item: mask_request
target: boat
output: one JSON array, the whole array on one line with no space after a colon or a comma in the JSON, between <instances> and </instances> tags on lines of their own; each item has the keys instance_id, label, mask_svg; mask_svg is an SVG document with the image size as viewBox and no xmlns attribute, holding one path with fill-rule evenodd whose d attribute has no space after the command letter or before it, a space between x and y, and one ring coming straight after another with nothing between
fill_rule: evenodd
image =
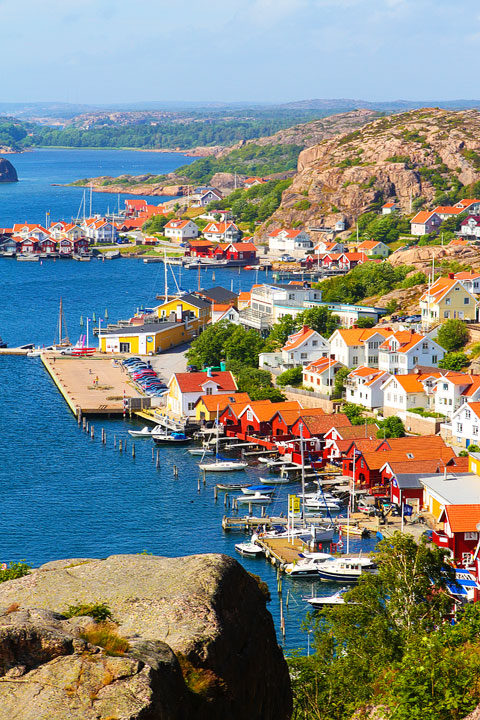
<instances>
[{"instance_id":1,"label":"boat","mask_svg":"<svg viewBox=\"0 0 480 720\"><path fill-rule=\"evenodd\" d=\"M219 455L219 433L217 430L215 443L216 445L216 454L215 461L210 463L199 463L199 468L206 472L225 472L245 470L248 466L248 462L227 460ZM219 413L217 404L217 415L216 426L218 430L220 428L218 420Z\"/></svg>"},{"instance_id":2,"label":"boat","mask_svg":"<svg viewBox=\"0 0 480 720\"><path fill-rule=\"evenodd\" d=\"M210 448L192 448L188 450L189 455L190 454L196 456L212 455L214 454L214 450Z\"/></svg>"},{"instance_id":3,"label":"boat","mask_svg":"<svg viewBox=\"0 0 480 720\"><path fill-rule=\"evenodd\" d=\"M376 566L369 558L353 557L340 557L328 562L322 563L318 568L318 575L320 579L324 581L335 582L353 583L357 582L362 574L374 570Z\"/></svg>"},{"instance_id":4,"label":"boat","mask_svg":"<svg viewBox=\"0 0 480 720\"><path fill-rule=\"evenodd\" d=\"M28 254L21 254L16 257L17 261L25 261L38 262L40 259L38 255Z\"/></svg>"},{"instance_id":5,"label":"boat","mask_svg":"<svg viewBox=\"0 0 480 720\"><path fill-rule=\"evenodd\" d=\"M309 511L336 510L340 510L340 504L336 501L321 497L312 497L310 498L306 498L304 504L305 510Z\"/></svg>"},{"instance_id":6,"label":"boat","mask_svg":"<svg viewBox=\"0 0 480 720\"><path fill-rule=\"evenodd\" d=\"M263 553L263 549L257 545L253 542L246 542L242 543L235 544L235 550L240 554L247 557L260 557Z\"/></svg>"},{"instance_id":7,"label":"boat","mask_svg":"<svg viewBox=\"0 0 480 720\"><path fill-rule=\"evenodd\" d=\"M242 490L250 485L247 483L217 483L216 487L220 490L225 491L232 492Z\"/></svg>"},{"instance_id":8,"label":"boat","mask_svg":"<svg viewBox=\"0 0 480 720\"><path fill-rule=\"evenodd\" d=\"M259 479L260 483L267 485L279 485L288 484L290 481L288 477L275 476L271 478L260 477Z\"/></svg>"},{"instance_id":9,"label":"boat","mask_svg":"<svg viewBox=\"0 0 480 720\"><path fill-rule=\"evenodd\" d=\"M191 438L183 433L179 432L172 432L169 434L165 432L163 433L158 433L153 431L151 435L157 444L162 444L183 445L191 442Z\"/></svg>"},{"instance_id":10,"label":"boat","mask_svg":"<svg viewBox=\"0 0 480 720\"><path fill-rule=\"evenodd\" d=\"M243 494L248 495L252 495L256 493L262 493L266 495L272 495L276 488L267 486L257 485L248 485L241 489Z\"/></svg>"},{"instance_id":11,"label":"boat","mask_svg":"<svg viewBox=\"0 0 480 720\"><path fill-rule=\"evenodd\" d=\"M365 538L370 536L370 531L366 528L361 528L357 526L349 525L340 525L339 527L344 535L351 536L361 537Z\"/></svg>"},{"instance_id":12,"label":"boat","mask_svg":"<svg viewBox=\"0 0 480 720\"><path fill-rule=\"evenodd\" d=\"M257 492L252 495L243 495L238 497L237 502L240 504L269 504L272 499L270 496L266 495Z\"/></svg>"},{"instance_id":13,"label":"boat","mask_svg":"<svg viewBox=\"0 0 480 720\"><path fill-rule=\"evenodd\" d=\"M286 574L295 579L310 578L318 578L319 566L328 561L333 561L335 558L331 555L327 553L316 553L313 555L308 557L301 554L299 555L300 559L292 563L287 564L284 569Z\"/></svg>"},{"instance_id":14,"label":"boat","mask_svg":"<svg viewBox=\"0 0 480 720\"><path fill-rule=\"evenodd\" d=\"M317 608L328 606L342 605L346 604L344 596L347 591L348 593L348 588L342 588L336 592L332 595L328 596L321 596L313 597L306 600L312 607ZM347 604L357 604L352 602Z\"/></svg>"},{"instance_id":15,"label":"boat","mask_svg":"<svg viewBox=\"0 0 480 720\"><path fill-rule=\"evenodd\" d=\"M142 430L128 430L129 435L133 436L134 437L152 437L152 429L147 426L143 426Z\"/></svg>"},{"instance_id":16,"label":"boat","mask_svg":"<svg viewBox=\"0 0 480 720\"><path fill-rule=\"evenodd\" d=\"M7 343L3 341L2 337L0 335L0 348L2 348L3 349L8 347Z\"/></svg>"}]
</instances>

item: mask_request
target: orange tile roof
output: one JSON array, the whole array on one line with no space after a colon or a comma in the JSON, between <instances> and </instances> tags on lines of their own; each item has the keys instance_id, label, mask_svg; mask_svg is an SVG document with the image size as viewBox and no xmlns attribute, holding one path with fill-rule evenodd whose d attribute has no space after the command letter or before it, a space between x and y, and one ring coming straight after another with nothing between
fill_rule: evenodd
<instances>
[{"instance_id":1,"label":"orange tile roof","mask_svg":"<svg viewBox=\"0 0 480 720\"><path fill-rule=\"evenodd\" d=\"M285 234L288 238L293 238L297 237L300 233L305 232L302 230L298 230L282 228L278 228L280 229L275 230L270 233L269 233L268 237L277 237L280 233Z\"/></svg>"},{"instance_id":2,"label":"orange tile roof","mask_svg":"<svg viewBox=\"0 0 480 720\"><path fill-rule=\"evenodd\" d=\"M463 272L459 272L454 275L455 279L464 280L472 280L480 278L480 273L471 271L461 271Z\"/></svg>"},{"instance_id":3,"label":"orange tile roof","mask_svg":"<svg viewBox=\"0 0 480 720\"><path fill-rule=\"evenodd\" d=\"M203 231L204 234L209 233L223 235L232 226L235 230L239 230L238 229L234 222L229 222L211 222L207 224Z\"/></svg>"},{"instance_id":4,"label":"orange tile roof","mask_svg":"<svg viewBox=\"0 0 480 720\"><path fill-rule=\"evenodd\" d=\"M349 373L349 376L360 377L364 377L371 378L364 383L365 386L369 386L373 384L380 379L385 379L390 374L386 371L379 370L376 368L370 368L366 366L360 366L354 370Z\"/></svg>"},{"instance_id":5,"label":"orange tile roof","mask_svg":"<svg viewBox=\"0 0 480 720\"><path fill-rule=\"evenodd\" d=\"M313 330L308 327L309 326L304 325L299 331L289 336L285 344L282 349L288 351L292 350L300 346L307 340L317 333Z\"/></svg>"},{"instance_id":6,"label":"orange tile roof","mask_svg":"<svg viewBox=\"0 0 480 720\"><path fill-rule=\"evenodd\" d=\"M386 204L382 205L382 208L387 208L392 207L396 205L396 203L392 202L388 202L390 203L384 203Z\"/></svg>"},{"instance_id":7,"label":"orange tile roof","mask_svg":"<svg viewBox=\"0 0 480 720\"><path fill-rule=\"evenodd\" d=\"M447 214L456 215L460 214L464 212L464 208L459 208L451 206L438 206L432 211L438 214Z\"/></svg>"},{"instance_id":8,"label":"orange tile roof","mask_svg":"<svg viewBox=\"0 0 480 720\"><path fill-rule=\"evenodd\" d=\"M203 393L204 389L203 384L210 380L217 383L219 390L236 392L237 388L233 375L230 371L213 371L210 378L206 372L175 373L171 378L175 377L182 393L190 393L199 392Z\"/></svg>"},{"instance_id":9,"label":"orange tile roof","mask_svg":"<svg viewBox=\"0 0 480 720\"><path fill-rule=\"evenodd\" d=\"M380 348L389 350L391 340L396 340L399 346L395 351L397 353L404 353L416 346L421 340L425 339L424 335L409 330L407 331L400 331L392 333L380 347Z\"/></svg>"},{"instance_id":10,"label":"orange tile roof","mask_svg":"<svg viewBox=\"0 0 480 720\"><path fill-rule=\"evenodd\" d=\"M480 387L480 376L476 375L474 376L469 376L471 380L471 384L462 393L463 396L469 397L473 395L477 392Z\"/></svg>"},{"instance_id":11,"label":"orange tile roof","mask_svg":"<svg viewBox=\"0 0 480 720\"><path fill-rule=\"evenodd\" d=\"M480 200L476 199L463 199L456 203L457 206L467 207L472 204L480 202Z\"/></svg>"},{"instance_id":12,"label":"orange tile roof","mask_svg":"<svg viewBox=\"0 0 480 720\"><path fill-rule=\"evenodd\" d=\"M480 504L462 504L458 505L446 505L444 511L452 532L456 533L461 532L477 532L477 525L480 521Z\"/></svg>"},{"instance_id":13,"label":"orange tile roof","mask_svg":"<svg viewBox=\"0 0 480 720\"><path fill-rule=\"evenodd\" d=\"M301 419L309 431L314 435L324 434L333 427L343 427L352 425L349 419L346 415L339 413L331 415L320 415L316 416L308 414L308 409L306 409L302 415Z\"/></svg>"},{"instance_id":14,"label":"orange tile roof","mask_svg":"<svg viewBox=\"0 0 480 720\"><path fill-rule=\"evenodd\" d=\"M279 414L287 426L291 426L301 417L308 414L309 417L317 416L319 415L321 416L326 414L322 408L314 408L302 409L301 407L296 409L283 409L278 410L274 415Z\"/></svg>"},{"instance_id":15,"label":"orange tile roof","mask_svg":"<svg viewBox=\"0 0 480 720\"><path fill-rule=\"evenodd\" d=\"M351 441L355 438L357 445L357 440L370 439L375 439L378 427L374 422L373 424L344 426L336 429L343 441ZM385 442L383 440L376 441L379 443Z\"/></svg>"},{"instance_id":16,"label":"orange tile roof","mask_svg":"<svg viewBox=\"0 0 480 720\"><path fill-rule=\"evenodd\" d=\"M336 364L340 365L339 361L325 357L322 357L312 362L304 368L303 372L311 372L320 375L327 371L332 369Z\"/></svg>"},{"instance_id":17,"label":"orange tile roof","mask_svg":"<svg viewBox=\"0 0 480 720\"><path fill-rule=\"evenodd\" d=\"M348 346L356 346L361 344L372 338L375 334L379 334L385 338L389 336L392 332L391 328L371 328L367 329L359 328L352 328L348 329L340 329L336 331Z\"/></svg>"},{"instance_id":18,"label":"orange tile roof","mask_svg":"<svg viewBox=\"0 0 480 720\"><path fill-rule=\"evenodd\" d=\"M301 405L296 401L284 401L286 402L275 403L271 403L271 405L259 404L258 406L253 403L247 404L240 413L239 417L243 416L243 415L247 409L251 409L259 422L269 422L277 412L284 410L284 411L301 409Z\"/></svg>"},{"instance_id":19,"label":"orange tile roof","mask_svg":"<svg viewBox=\"0 0 480 720\"><path fill-rule=\"evenodd\" d=\"M228 405L241 403L245 405L251 402L250 397L248 393L238 392L230 395L226 394L222 395L202 395L197 402L198 405L201 401L208 411L215 412L218 405L219 412L225 410Z\"/></svg>"},{"instance_id":20,"label":"orange tile roof","mask_svg":"<svg viewBox=\"0 0 480 720\"><path fill-rule=\"evenodd\" d=\"M362 250L363 249L367 250L375 248L377 245L382 244L381 241L369 240L365 240L358 246L358 250Z\"/></svg>"},{"instance_id":21,"label":"orange tile roof","mask_svg":"<svg viewBox=\"0 0 480 720\"><path fill-rule=\"evenodd\" d=\"M183 220L173 219L166 223L165 228L172 229L182 229L186 227L191 221L189 220Z\"/></svg>"},{"instance_id":22,"label":"orange tile roof","mask_svg":"<svg viewBox=\"0 0 480 720\"><path fill-rule=\"evenodd\" d=\"M411 223L414 224L423 224L427 222L432 216L436 214L435 211L421 211L418 213L412 218Z\"/></svg>"},{"instance_id":23,"label":"orange tile roof","mask_svg":"<svg viewBox=\"0 0 480 720\"><path fill-rule=\"evenodd\" d=\"M389 461L384 465L388 465L393 474L406 474L429 473L436 474L444 471L447 464L438 458L436 459L397 461Z\"/></svg>"},{"instance_id":24,"label":"orange tile roof","mask_svg":"<svg viewBox=\"0 0 480 720\"><path fill-rule=\"evenodd\" d=\"M445 277L441 278L438 278L429 289L420 297L420 301L427 301L429 297L435 302L439 302L454 286L459 281L454 278Z\"/></svg>"},{"instance_id":25,"label":"orange tile roof","mask_svg":"<svg viewBox=\"0 0 480 720\"><path fill-rule=\"evenodd\" d=\"M461 238L454 238L449 242L449 246L465 246L469 244L467 241Z\"/></svg>"},{"instance_id":26,"label":"orange tile roof","mask_svg":"<svg viewBox=\"0 0 480 720\"><path fill-rule=\"evenodd\" d=\"M238 419L243 411L247 406L251 406L253 408L258 407L261 405L266 405L270 406L274 404L270 400L252 401L251 400L246 402L237 402L229 405L233 413Z\"/></svg>"}]
</instances>

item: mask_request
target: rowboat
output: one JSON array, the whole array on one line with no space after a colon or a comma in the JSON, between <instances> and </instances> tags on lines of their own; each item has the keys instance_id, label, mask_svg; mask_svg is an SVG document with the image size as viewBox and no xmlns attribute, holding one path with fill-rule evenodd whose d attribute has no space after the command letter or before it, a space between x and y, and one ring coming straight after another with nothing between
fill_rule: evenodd
<instances>
[{"instance_id":1,"label":"rowboat","mask_svg":"<svg viewBox=\"0 0 480 720\"><path fill-rule=\"evenodd\" d=\"M260 477L259 479L260 483L268 485L279 485L288 484L289 482L289 477L274 476L270 478Z\"/></svg>"},{"instance_id":2,"label":"rowboat","mask_svg":"<svg viewBox=\"0 0 480 720\"><path fill-rule=\"evenodd\" d=\"M236 491L243 490L243 488L248 487L249 483L237 483L233 482L235 483L217 483L216 487L220 490L225 491L231 492Z\"/></svg>"},{"instance_id":3,"label":"rowboat","mask_svg":"<svg viewBox=\"0 0 480 720\"><path fill-rule=\"evenodd\" d=\"M188 453L192 455L197 456L212 455L214 454L214 450L210 448L192 448L188 450Z\"/></svg>"},{"instance_id":4,"label":"rowboat","mask_svg":"<svg viewBox=\"0 0 480 720\"><path fill-rule=\"evenodd\" d=\"M207 472L224 472L245 470L248 467L248 463L239 461L217 460L212 463L200 463L199 468Z\"/></svg>"}]
</instances>

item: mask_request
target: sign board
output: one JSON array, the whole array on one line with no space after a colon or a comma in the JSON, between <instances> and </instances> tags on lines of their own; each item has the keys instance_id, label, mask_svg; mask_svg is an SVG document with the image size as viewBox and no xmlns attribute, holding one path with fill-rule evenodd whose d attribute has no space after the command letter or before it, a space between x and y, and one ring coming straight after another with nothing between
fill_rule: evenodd
<instances>
[{"instance_id":1,"label":"sign board","mask_svg":"<svg viewBox=\"0 0 480 720\"><path fill-rule=\"evenodd\" d=\"M151 343L152 341L153 343L153 337L151 336L147 336L147 342Z\"/></svg>"},{"instance_id":2,"label":"sign board","mask_svg":"<svg viewBox=\"0 0 480 720\"><path fill-rule=\"evenodd\" d=\"M289 495L288 498L288 503L289 511L294 512L299 512L300 510L300 499L298 496L294 495Z\"/></svg>"}]
</instances>

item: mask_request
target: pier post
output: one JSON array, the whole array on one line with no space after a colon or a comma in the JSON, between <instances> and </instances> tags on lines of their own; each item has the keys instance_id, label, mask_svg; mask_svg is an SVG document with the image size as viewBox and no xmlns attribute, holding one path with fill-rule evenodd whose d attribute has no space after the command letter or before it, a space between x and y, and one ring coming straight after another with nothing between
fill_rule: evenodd
<instances>
[{"instance_id":1,"label":"pier post","mask_svg":"<svg viewBox=\"0 0 480 720\"><path fill-rule=\"evenodd\" d=\"M178 468L175 464L173 467L173 473L175 478L178 478Z\"/></svg>"},{"instance_id":2,"label":"pier post","mask_svg":"<svg viewBox=\"0 0 480 720\"><path fill-rule=\"evenodd\" d=\"M122 439L119 439L119 452L122 453L123 451L123 444Z\"/></svg>"},{"instance_id":3,"label":"pier post","mask_svg":"<svg viewBox=\"0 0 480 720\"><path fill-rule=\"evenodd\" d=\"M123 449L125 453L127 450L127 440L126 437L123 443Z\"/></svg>"},{"instance_id":4,"label":"pier post","mask_svg":"<svg viewBox=\"0 0 480 720\"><path fill-rule=\"evenodd\" d=\"M264 518L265 518L265 510L266 510L265 506L262 506L261 511L261 517Z\"/></svg>"},{"instance_id":5,"label":"pier post","mask_svg":"<svg viewBox=\"0 0 480 720\"><path fill-rule=\"evenodd\" d=\"M159 450L157 450L156 453L156 468L158 469L160 466Z\"/></svg>"},{"instance_id":6,"label":"pier post","mask_svg":"<svg viewBox=\"0 0 480 720\"><path fill-rule=\"evenodd\" d=\"M206 472L207 471L203 470L203 485L206 486Z\"/></svg>"},{"instance_id":7,"label":"pier post","mask_svg":"<svg viewBox=\"0 0 480 720\"><path fill-rule=\"evenodd\" d=\"M85 428L88 435L89 429L89 425L88 421L86 421L86 425Z\"/></svg>"},{"instance_id":8,"label":"pier post","mask_svg":"<svg viewBox=\"0 0 480 720\"><path fill-rule=\"evenodd\" d=\"M152 445L152 461L154 461L154 448Z\"/></svg>"},{"instance_id":9,"label":"pier post","mask_svg":"<svg viewBox=\"0 0 480 720\"><path fill-rule=\"evenodd\" d=\"M249 509L249 516L252 516L252 503L249 503L248 507Z\"/></svg>"},{"instance_id":10,"label":"pier post","mask_svg":"<svg viewBox=\"0 0 480 720\"><path fill-rule=\"evenodd\" d=\"M86 419L84 416L82 419L82 428L84 432L86 428Z\"/></svg>"},{"instance_id":11,"label":"pier post","mask_svg":"<svg viewBox=\"0 0 480 720\"><path fill-rule=\"evenodd\" d=\"M78 424L80 427L82 420L82 411L80 407L77 407L77 418Z\"/></svg>"},{"instance_id":12,"label":"pier post","mask_svg":"<svg viewBox=\"0 0 480 720\"><path fill-rule=\"evenodd\" d=\"M224 496L224 506L227 507L228 505L228 493L225 493Z\"/></svg>"},{"instance_id":13,"label":"pier post","mask_svg":"<svg viewBox=\"0 0 480 720\"><path fill-rule=\"evenodd\" d=\"M114 433L114 448L116 448L116 436Z\"/></svg>"},{"instance_id":14,"label":"pier post","mask_svg":"<svg viewBox=\"0 0 480 720\"><path fill-rule=\"evenodd\" d=\"M135 445L136 444L132 443L132 457L134 460L136 455L135 452Z\"/></svg>"},{"instance_id":15,"label":"pier post","mask_svg":"<svg viewBox=\"0 0 480 720\"><path fill-rule=\"evenodd\" d=\"M214 487L214 501L217 502L218 498L218 489L216 484Z\"/></svg>"},{"instance_id":16,"label":"pier post","mask_svg":"<svg viewBox=\"0 0 480 720\"><path fill-rule=\"evenodd\" d=\"M91 425L90 434L92 440L94 440L95 433L94 432L94 425Z\"/></svg>"}]
</instances>

